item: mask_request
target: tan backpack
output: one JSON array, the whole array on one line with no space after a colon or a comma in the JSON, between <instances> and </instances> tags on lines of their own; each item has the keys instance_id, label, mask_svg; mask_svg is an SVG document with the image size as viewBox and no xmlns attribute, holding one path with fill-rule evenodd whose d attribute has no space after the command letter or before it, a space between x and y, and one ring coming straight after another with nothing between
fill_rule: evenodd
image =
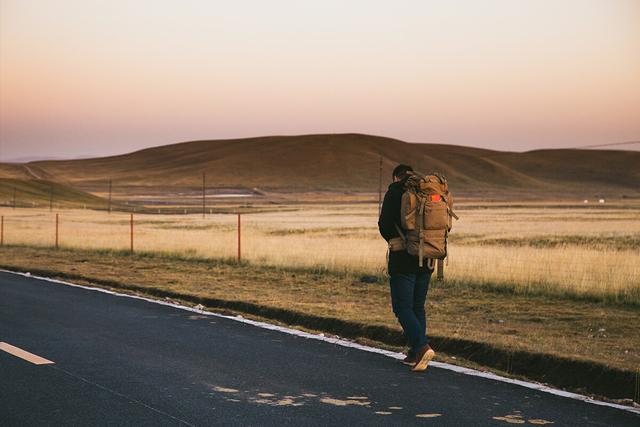
<instances>
[{"instance_id":1,"label":"tan backpack","mask_svg":"<svg viewBox=\"0 0 640 427\"><path fill-rule=\"evenodd\" d=\"M453 199L448 189L447 179L442 175L436 172L426 176L413 172L408 172L409 176L404 185L404 190L401 203L401 224L396 226L408 253L419 258L419 267L423 267L423 260L427 258L429 267L433 269L437 260L443 261L447 255L447 244L448 234L452 227L452 218L459 219L453 211ZM442 261L438 266L438 276L442 279Z\"/></svg>"}]
</instances>

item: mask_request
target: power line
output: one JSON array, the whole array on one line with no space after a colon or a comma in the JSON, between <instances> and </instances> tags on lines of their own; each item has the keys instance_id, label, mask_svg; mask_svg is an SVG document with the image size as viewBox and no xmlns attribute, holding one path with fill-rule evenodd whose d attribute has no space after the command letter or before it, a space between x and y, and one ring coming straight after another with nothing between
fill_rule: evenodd
<instances>
[{"instance_id":1,"label":"power line","mask_svg":"<svg viewBox=\"0 0 640 427\"><path fill-rule=\"evenodd\" d=\"M629 142L624 142L612 143L604 144L588 145L573 147L573 149L590 148L597 148L602 147L617 146L628 145L639 144L640 146L640 141L627 141Z\"/></svg>"}]
</instances>

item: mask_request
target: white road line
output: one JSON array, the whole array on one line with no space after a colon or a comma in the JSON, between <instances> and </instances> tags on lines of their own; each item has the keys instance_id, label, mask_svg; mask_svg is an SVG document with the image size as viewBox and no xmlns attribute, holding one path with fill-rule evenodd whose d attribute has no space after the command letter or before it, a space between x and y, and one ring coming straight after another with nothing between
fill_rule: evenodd
<instances>
[{"instance_id":1,"label":"white road line","mask_svg":"<svg viewBox=\"0 0 640 427\"><path fill-rule=\"evenodd\" d=\"M9 344L5 342L0 342L0 349L8 353L32 363L37 365L54 364L54 362L46 359L24 350Z\"/></svg>"},{"instance_id":2,"label":"white road line","mask_svg":"<svg viewBox=\"0 0 640 427\"><path fill-rule=\"evenodd\" d=\"M0 269L0 272L8 273L50 282L128 298L136 299L210 316L232 320L262 328L281 332L297 336L321 341L382 355L396 359L404 359L404 354L367 346L338 338L331 338L271 324L247 319L240 316L230 316L154 299L133 295L124 294L96 287L85 286L45 277L36 276L26 273ZM542 384L507 378L490 372L480 371L447 363L432 361L429 366L459 373L516 385L546 393L577 400L596 405L615 408L640 415L640 408L632 407L593 399L587 396L556 389Z\"/></svg>"}]
</instances>

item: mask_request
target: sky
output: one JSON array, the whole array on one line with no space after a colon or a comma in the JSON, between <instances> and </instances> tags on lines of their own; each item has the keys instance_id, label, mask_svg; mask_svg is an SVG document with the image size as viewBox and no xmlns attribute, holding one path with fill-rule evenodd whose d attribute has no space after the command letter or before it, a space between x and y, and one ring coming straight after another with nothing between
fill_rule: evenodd
<instances>
[{"instance_id":1,"label":"sky","mask_svg":"<svg viewBox=\"0 0 640 427\"><path fill-rule=\"evenodd\" d=\"M290 0L248 1L0 0L0 161L26 157L68 158L123 153L147 147L191 140L316 133L356 132L388 136L411 142L442 143L521 151L543 148L572 147L640 140L640 0L484 0L462 1Z\"/></svg>"}]
</instances>

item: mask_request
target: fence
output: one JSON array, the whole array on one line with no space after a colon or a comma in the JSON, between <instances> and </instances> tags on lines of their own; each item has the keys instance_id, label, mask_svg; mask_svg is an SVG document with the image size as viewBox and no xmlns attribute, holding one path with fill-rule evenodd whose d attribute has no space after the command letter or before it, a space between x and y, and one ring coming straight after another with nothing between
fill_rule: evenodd
<instances>
[{"instance_id":1,"label":"fence","mask_svg":"<svg viewBox=\"0 0 640 427\"><path fill-rule=\"evenodd\" d=\"M54 246L56 250L60 248L59 242L60 240L60 213L55 213L54 237L55 235ZM241 262L241 213L237 213L237 260ZM129 224L130 252L134 254L134 223L134 213L130 214ZM0 218L0 247L4 246L5 215L1 215Z\"/></svg>"},{"instance_id":2,"label":"fence","mask_svg":"<svg viewBox=\"0 0 640 427\"><path fill-rule=\"evenodd\" d=\"M278 211L239 214L185 215L152 215L115 212L72 210L50 213L45 209L0 209L0 244L46 246L58 248L112 249L134 252L162 252L197 258L222 258L248 261L253 264L340 271L356 274L372 274L383 278L386 268L386 245L377 232L377 203L365 205L285 207ZM584 220L568 219L567 212L557 212L556 217L542 218L538 210L525 211L514 209L507 214L482 210L460 211L463 219L456 226L445 277L450 281L550 292L567 292L600 296L611 295L638 300L640 292L640 250L640 216L637 212L609 213L602 217L584 215ZM567 235L567 243L554 247L519 246L508 243L511 237L538 240L541 224L549 236L557 238ZM570 243L577 233L591 233L596 246ZM618 241L616 235L602 237L602 244L596 243L602 234L620 233L619 240L630 249L618 250L608 246ZM494 236L502 236L501 243L491 242ZM491 238L483 240L483 234Z\"/></svg>"}]
</instances>

